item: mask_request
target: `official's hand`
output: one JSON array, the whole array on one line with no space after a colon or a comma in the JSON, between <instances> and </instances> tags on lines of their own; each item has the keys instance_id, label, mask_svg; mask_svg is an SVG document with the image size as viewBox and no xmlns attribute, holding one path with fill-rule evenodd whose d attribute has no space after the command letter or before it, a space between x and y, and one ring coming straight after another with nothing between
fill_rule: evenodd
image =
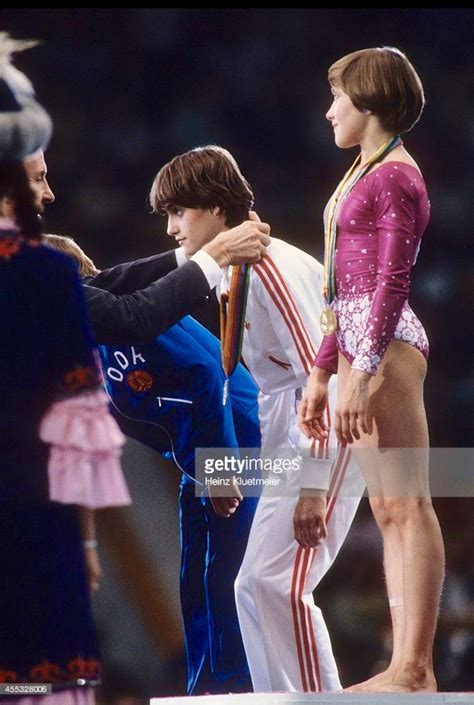
<instances>
[{"instance_id":1,"label":"official's hand","mask_svg":"<svg viewBox=\"0 0 474 705\"><path fill-rule=\"evenodd\" d=\"M261 222L258 216L254 211L250 211L249 219L237 226L219 234L209 243L202 248L215 260L220 267L258 262L266 252L266 248L271 242L269 224Z\"/></svg>"}]
</instances>

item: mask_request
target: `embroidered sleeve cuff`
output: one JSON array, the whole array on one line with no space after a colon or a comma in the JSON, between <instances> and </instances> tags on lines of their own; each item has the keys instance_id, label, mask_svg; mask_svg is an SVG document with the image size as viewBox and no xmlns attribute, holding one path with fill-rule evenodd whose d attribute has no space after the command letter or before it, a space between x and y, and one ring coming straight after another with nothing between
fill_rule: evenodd
<instances>
[{"instance_id":1,"label":"embroidered sleeve cuff","mask_svg":"<svg viewBox=\"0 0 474 705\"><path fill-rule=\"evenodd\" d=\"M222 271L216 262L207 252L201 250L192 256L191 260L196 262L202 270L208 282L211 289L215 287L220 282L222 274Z\"/></svg>"},{"instance_id":2,"label":"embroidered sleeve cuff","mask_svg":"<svg viewBox=\"0 0 474 705\"><path fill-rule=\"evenodd\" d=\"M309 489L328 490L331 471L333 463L333 460L329 459L320 459L308 457L301 457L301 468L300 485L301 489Z\"/></svg>"}]
</instances>

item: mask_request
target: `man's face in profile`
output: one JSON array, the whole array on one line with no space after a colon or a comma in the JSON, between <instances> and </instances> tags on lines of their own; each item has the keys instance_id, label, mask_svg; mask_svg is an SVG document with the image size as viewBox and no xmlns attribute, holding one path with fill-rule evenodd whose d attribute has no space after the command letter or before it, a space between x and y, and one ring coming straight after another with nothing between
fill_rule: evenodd
<instances>
[{"instance_id":1,"label":"man's face in profile","mask_svg":"<svg viewBox=\"0 0 474 705\"><path fill-rule=\"evenodd\" d=\"M47 181L47 167L45 161L43 152L39 152L38 154L26 160L24 164L29 184L34 194L34 198L36 210L41 215L44 211L45 205L54 201L55 197Z\"/></svg>"}]
</instances>

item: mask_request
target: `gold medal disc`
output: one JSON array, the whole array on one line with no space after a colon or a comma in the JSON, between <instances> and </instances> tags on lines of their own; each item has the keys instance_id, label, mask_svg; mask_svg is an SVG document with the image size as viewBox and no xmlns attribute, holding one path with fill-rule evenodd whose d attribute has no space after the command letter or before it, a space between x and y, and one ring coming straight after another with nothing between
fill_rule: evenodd
<instances>
[{"instance_id":1,"label":"gold medal disc","mask_svg":"<svg viewBox=\"0 0 474 705\"><path fill-rule=\"evenodd\" d=\"M332 309L327 308L321 313L320 320L320 324L322 332L325 336L330 335L336 331L338 327L338 324L336 315Z\"/></svg>"}]
</instances>

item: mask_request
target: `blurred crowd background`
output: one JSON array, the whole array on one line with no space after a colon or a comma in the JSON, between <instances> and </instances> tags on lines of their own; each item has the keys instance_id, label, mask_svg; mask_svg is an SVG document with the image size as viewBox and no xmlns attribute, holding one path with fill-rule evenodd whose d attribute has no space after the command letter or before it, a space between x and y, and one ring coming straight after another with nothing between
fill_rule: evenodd
<instances>
[{"instance_id":1,"label":"blurred crowd background","mask_svg":"<svg viewBox=\"0 0 474 705\"><path fill-rule=\"evenodd\" d=\"M101 268L171 248L164 219L151 215L146 197L157 169L176 154L201 144L217 143L230 149L253 187L260 216L272 224L272 231L321 259L323 250L322 212L328 197L355 154L336 149L325 115L331 100L326 78L328 66L345 53L368 46L395 45L407 53L423 79L428 103L420 122L404 140L422 169L431 198L432 216L413 277L411 304L426 326L432 349L425 398L433 447L472 447L472 401L474 394L472 303L474 269L471 202L474 191L474 57L474 11L470 9L88 9L7 9L0 10L0 27L17 37L42 39L42 45L16 60L33 80L38 96L54 117L55 133L47 155L50 183L57 197L46 213L47 230L75 237ZM97 598L97 617L103 636L106 679L103 697L108 702L140 702L141 697L184 691L177 597L178 546L175 501L176 472L148 451L133 445L126 455L130 480L135 483L135 508L99 517L108 582ZM319 603L325 609L344 685L364 678L380 666L390 649L386 642L388 611L385 599L378 533L364 501L345 549L320 590ZM439 685L441 690L474 690L474 575L472 499L436 499L447 547L447 572L436 652ZM124 522L142 543L143 561L133 569L122 563L109 533L122 526L124 555L137 555L137 545L127 539ZM120 634L113 605L120 603L125 629ZM153 600L155 581L162 581L163 599ZM143 505L152 484L156 497L152 505ZM145 571L146 561L160 565L161 572ZM154 618L143 604L153 602Z\"/></svg>"}]
</instances>

